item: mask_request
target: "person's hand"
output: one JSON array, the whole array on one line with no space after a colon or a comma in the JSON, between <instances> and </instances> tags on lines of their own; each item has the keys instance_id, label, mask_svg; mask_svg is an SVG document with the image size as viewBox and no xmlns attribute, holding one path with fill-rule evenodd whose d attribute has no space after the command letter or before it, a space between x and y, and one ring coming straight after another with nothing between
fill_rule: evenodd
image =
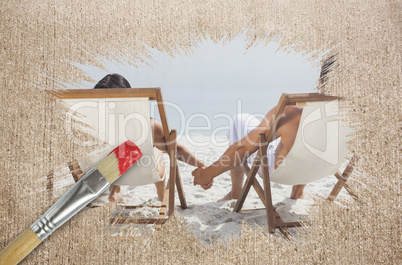
<instances>
[{"instance_id":1,"label":"person's hand","mask_svg":"<svg viewBox=\"0 0 402 265\"><path fill-rule=\"evenodd\" d=\"M205 190L209 190L212 186L214 184L214 180L212 179L210 183L206 184L202 184L200 185L202 189L203 188ZM200 164L198 168L205 168L206 166L204 164Z\"/></svg>"},{"instance_id":2,"label":"person's hand","mask_svg":"<svg viewBox=\"0 0 402 265\"><path fill-rule=\"evenodd\" d=\"M214 180L213 182L213 178L212 181L208 184L202 184L201 187L205 190L207 190L211 188L213 184Z\"/></svg>"},{"instance_id":3,"label":"person's hand","mask_svg":"<svg viewBox=\"0 0 402 265\"><path fill-rule=\"evenodd\" d=\"M213 181L212 177L208 176L206 173L206 169L205 167L201 167L196 169L192 172L192 174L194 177L194 185L201 185L204 189L208 189L212 186L213 182Z\"/></svg>"}]
</instances>

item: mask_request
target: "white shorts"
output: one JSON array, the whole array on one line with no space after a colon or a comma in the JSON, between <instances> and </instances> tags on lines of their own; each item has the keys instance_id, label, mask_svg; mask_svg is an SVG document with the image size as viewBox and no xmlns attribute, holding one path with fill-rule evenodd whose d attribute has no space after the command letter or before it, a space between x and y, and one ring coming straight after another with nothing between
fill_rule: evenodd
<instances>
[{"instance_id":1,"label":"white shorts","mask_svg":"<svg viewBox=\"0 0 402 265\"><path fill-rule=\"evenodd\" d=\"M232 125L231 125L228 133L229 143L231 145L244 137L251 131L260 124L257 118L250 114L237 114L234 118ZM281 140L280 136L269 144L267 149L268 167L270 176L274 172L275 152ZM254 153L247 160L251 165L256 157L256 153ZM258 171L259 175L262 176L261 166Z\"/></svg>"}]
</instances>

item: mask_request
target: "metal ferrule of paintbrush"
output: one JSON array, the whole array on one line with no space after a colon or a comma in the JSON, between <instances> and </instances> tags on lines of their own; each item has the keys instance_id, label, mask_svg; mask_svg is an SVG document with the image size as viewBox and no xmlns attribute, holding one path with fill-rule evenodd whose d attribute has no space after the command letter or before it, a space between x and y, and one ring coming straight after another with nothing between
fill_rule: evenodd
<instances>
[{"instance_id":1,"label":"metal ferrule of paintbrush","mask_svg":"<svg viewBox=\"0 0 402 265\"><path fill-rule=\"evenodd\" d=\"M42 241L54 232L58 228L103 192L106 191L111 184L107 180L95 166L87 173L66 193L36 221L30 226L31 228Z\"/></svg>"}]
</instances>

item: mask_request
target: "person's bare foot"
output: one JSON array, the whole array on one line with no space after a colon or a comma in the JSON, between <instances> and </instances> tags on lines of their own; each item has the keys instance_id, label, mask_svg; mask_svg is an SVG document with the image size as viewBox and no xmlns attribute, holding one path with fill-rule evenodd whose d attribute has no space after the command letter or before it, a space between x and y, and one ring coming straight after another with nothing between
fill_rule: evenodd
<instances>
[{"instance_id":1,"label":"person's bare foot","mask_svg":"<svg viewBox=\"0 0 402 265\"><path fill-rule=\"evenodd\" d=\"M161 201L163 200L164 195L165 191L165 187L166 183L165 178L163 181L157 182L156 181L155 185L157 192L158 200Z\"/></svg>"},{"instance_id":2,"label":"person's bare foot","mask_svg":"<svg viewBox=\"0 0 402 265\"><path fill-rule=\"evenodd\" d=\"M233 193L233 191L230 191L229 193L222 198L216 201L219 202L235 199L238 199L239 195Z\"/></svg>"},{"instance_id":3,"label":"person's bare foot","mask_svg":"<svg viewBox=\"0 0 402 265\"><path fill-rule=\"evenodd\" d=\"M158 200L162 202L164 195L164 191L162 192L158 192Z\"/></svg>"},{"instance_id":4,"label":"person's bare foot","mask_svg":"<svg viewBox=\"0 0 402 265\"><path fill-rule=\"evenodd\" d=\"M290 199L295 199L293 200L299 199L308 200L312 200L312 198L310 194L306 192L301 193L303 194L291 194Z\"/></svg>"},{"instance_id":5,"label":"person's bare foot","mask_svg":"<svg viewBox=\"0 0 402 265\"><path fill-rule=\"evenodd\" d=\"M292 193L291 191L290 199L295 199L293 200L299 199L308 200L312 200L312 198L310 194L304 191L304 189L306 185L294 185L292 188Z\"/></svg>"},{"instance_id":6,"label":"person's bare foot","mask_svg":"<svg viewBox=\"0 0 402 265\"><path fill-rule=\"evenodd\" d=\"M127 204L127 202L120 191L118 192L111 192L108 198L109 201L112 202L116 202L122 204Z\"/></svg>"}]
</instances>

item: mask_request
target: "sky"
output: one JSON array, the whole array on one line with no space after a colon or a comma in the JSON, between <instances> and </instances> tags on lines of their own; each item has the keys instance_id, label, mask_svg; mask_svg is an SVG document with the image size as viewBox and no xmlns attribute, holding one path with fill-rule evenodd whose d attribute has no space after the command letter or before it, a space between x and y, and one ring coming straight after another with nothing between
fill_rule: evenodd
<instances>
[{"instance_id":1,"label":"sky","mask_svg":"<svg viewBox=\"0 0 402 265\"><path fill-rule=\"evenodd\" d=\"M224 135L232 117L238 113L250 113L260 117L265 114L278 103L281 93L299 93L312 92L317 87L320 69L314 61L310 60L308 56L300 53L278 50L279 43L272 42L267 45L257 44L246 49L248 44L243 35L230 41L216 43L209 39L203 39L189 54L177 53L172 56L167 53L153 48L149 48L150 57L144 62L134 61L127 63L119 63L100 57L98 60L106 70L91 65L87 65L71 62L74 66L79 68L95 81L94 83L86 82L72 85L68 88L93 88L95 83L109 73L118 73L125 77L134 88L155 87L161 87L170 128L176 128L179 135L192 134L196 133L206 135ZM157 108L155 104L151 108L151 115L158 119Z\"/></svg>"}]
</instances>

